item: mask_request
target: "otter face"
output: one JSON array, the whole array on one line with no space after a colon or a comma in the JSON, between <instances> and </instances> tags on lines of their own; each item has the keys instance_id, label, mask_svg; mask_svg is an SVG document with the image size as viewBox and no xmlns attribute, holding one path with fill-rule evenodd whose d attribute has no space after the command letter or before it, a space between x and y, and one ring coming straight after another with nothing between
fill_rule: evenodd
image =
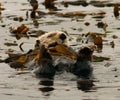
<instances>
[{"instance_id":1,"label":"otter face","mask_svg":"<svg viewBox=\"0 0 120 100\"><path fill-rule=\"evenodd\" d=\"M50 54L59 56L63 55L61 56L66 56L72 59L76 59L76 54L68 45L68 41L69 37L67 33L59 31L55 31L53 32L45 33L45 34L39 37L40 45L44 45L49 51Z\"/></svg>"},{"instance_id":2,"label":"otter face","mask_svg":"<svg viewBox=\"0 0 120 100\"><path fill-rule=\"evenodd\" d=\"M38 39L39 39L41 44L46 46L47 47L52 44L63 44L67 45L67 34L63 32L59 31L52 31L54 32L50 32L43 34L45 35L41 35Z\"/></svg>"}]
</instances>

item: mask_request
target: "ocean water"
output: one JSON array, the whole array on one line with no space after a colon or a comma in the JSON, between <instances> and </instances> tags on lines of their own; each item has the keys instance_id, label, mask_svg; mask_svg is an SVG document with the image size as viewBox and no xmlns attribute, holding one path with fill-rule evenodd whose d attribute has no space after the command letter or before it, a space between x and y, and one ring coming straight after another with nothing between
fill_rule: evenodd
<instances>
[{"instance_id":1,"label":"ocean water","mask_svg":"<svg viewBox=\"0 0 120 100\"><path fill-rule=\"evenodd\" d=\"M32 9L30 3L26 0L0 0L1 6L5 10L1 10L0 19L0 59L4 59L8 57L7 51L12 49L20 53L26 53L29 49L33 49L37 37L30 36L29 38L25 37L21 37L20 39L16 38L13 34L10 33L10 27L16 28L22 24L24 24L29 28L30 34L35 35L41 30L47 32L59 30L60 31L65 31L69 34L72 39L69 44L75 49L81 47L84 45L89 45L89 42L88 44L76 41L81 34L86 34L89 32L99 33L104 35L103 40L103 48L101 52L94 51L94 55L98 56L107 57L111 60L106 60L99 62L91 62L93 67L94 81L94 86L90 89L85 91L78 88L77 80L78 81L77 77L71 74L72 73L65 72L61 74L57 74L53 80L46 80L50 86L42 84L43 79L35 78L32 72L27 72L23 74L18 74L22 71L18 71L9 67L9 65L4 63L0 63L0 94L1 100L22 100L20 99L27 100L36 100L40 99L45 100L62 100L60 99L69 100L77 99L82 100L119 100L120 98L120 66L119 68L120 62L120 33L119 35L120 29L120 16L116 19L113 12L115 3L120 4L120 0L87 0L89 1L82 0L82 3L69 3L74 1L72 0L59 0L55 1L55 6L57 10L46 9L43 4L44 0L38 0L38 7L37 12L44 12L45 14L40 13L40 15L36 14L37 18L33 20L30 16ZM98 22L103 22L107 23L106 34L103 28L98 28L97 26ZM14 43L14 41L19 45L15 46L8 46L4 43ZM20 21L15 21L15 18L20 18L18 17L23 17L23 21L19 22ZM19 46L21 43L25 43L22 46L24 52L21 51ZM35 26L33 22L35 20L38 22L39 26ZM114 42L115 45L113 49L109 43ZM78 16L78 12L86 15L84 16ZM70 14L70 15L66 17L62 16L62 14ZM68 2L68 7L65 7L64 2ZM83 1L84 1L88 4L85 6L83 6ZM28 17L27 19L26 12L28 12ZM85 25L86 21L89 25ZM102 15L98 13L100 13L105 13ZM94 44L90 42L90 45ZM77 13L76 15L73 13Z\"/></svg>"}]
</instances>

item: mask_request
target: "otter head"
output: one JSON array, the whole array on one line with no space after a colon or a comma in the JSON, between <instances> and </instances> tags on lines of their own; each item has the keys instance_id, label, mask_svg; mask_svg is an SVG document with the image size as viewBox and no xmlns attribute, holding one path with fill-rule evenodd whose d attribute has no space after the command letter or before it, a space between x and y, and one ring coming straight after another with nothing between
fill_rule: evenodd
<instances>
[{"instance_id":1,"label":"otter head","mask_svg":"<svg viewBox=\"0 0 120 100\"><path fill-rule=\"evenodd\" d=\"M65 32L59 31L52 31L54 32L50 32L43 34L45 35L42 35L38 38L41 44L47 46L45 47L52 46L59 44L62 44L67 45L67 34Z\"/></svg>"}]
</instances>

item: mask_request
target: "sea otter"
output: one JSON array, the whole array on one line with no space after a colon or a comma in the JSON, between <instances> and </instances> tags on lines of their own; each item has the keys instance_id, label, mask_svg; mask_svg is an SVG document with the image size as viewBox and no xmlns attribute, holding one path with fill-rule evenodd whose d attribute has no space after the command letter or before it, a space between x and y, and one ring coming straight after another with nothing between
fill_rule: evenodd
<instances>
[{"instance_id":1,"label":"sea otter","mask_svg":"<svg viewBox=\"0 0 120 100\"><path fill-rule=\"evenodd\" d=\"M41 45L45 45L46 49L47 49L49 54L52 55L52 59L51 63L54 68L52 69L56 71L64 71L64 70L68 72L72 73L77 76L85 79L90 79L92 77L92 73L93 69L91 65L91 59L93 52L93 50L88 47L79 48L81 49L77 52L75 52L68 44L67 45L68 41L66 33L58 31L54 31L56 32L50 32L43 35L38 38L41 44ZM43 67L39 67L39 71L37 72L41 72L42 69L46 70L45 73L46 75L47 70L49 70L48 66L46 67L42 66ZM43 62L41 57L41 61L39 60L41 62L45 63L45 62L44 60ZM42 64L44 65L46 66L46 64ZM40 68L44 67L43 68L43 69ZM53 75L54 73L54 72L53 70ZM44 53L43 56L44 58ZM44 73L43 71L42 73Z\"/></svg>"}]
</instances>

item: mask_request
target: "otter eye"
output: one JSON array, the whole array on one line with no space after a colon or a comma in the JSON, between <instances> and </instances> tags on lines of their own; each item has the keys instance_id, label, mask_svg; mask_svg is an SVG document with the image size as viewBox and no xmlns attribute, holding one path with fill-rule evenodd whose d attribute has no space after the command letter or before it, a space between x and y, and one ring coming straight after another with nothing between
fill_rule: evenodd
<instances>
[{"instance_id":1,"label":"otter eye","mask_svg":"<svg viewBox=\"0 0 120 100\"><path fill-rule=\"evenodd\" d=\"M36 40L36 43L40 43L40 40Z\"/></svg>"},{"instance_id":2,"label":"otter eye","mask_svg":"<svg viewBox=\"0 0 120 100\"><path fill-rule=\"evenodd\" d=\"M65 34L62 34L58 37L62 40L65 40L67 38Z\"/></svg>"}]
</instances>

